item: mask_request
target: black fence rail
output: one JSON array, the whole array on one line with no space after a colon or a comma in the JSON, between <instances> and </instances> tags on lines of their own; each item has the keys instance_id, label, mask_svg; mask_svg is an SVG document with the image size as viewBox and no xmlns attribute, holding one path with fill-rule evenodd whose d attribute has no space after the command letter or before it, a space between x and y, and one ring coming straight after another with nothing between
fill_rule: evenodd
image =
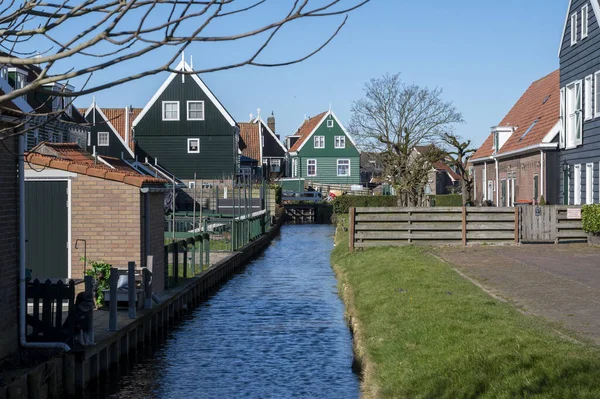
<instances>
[{"instance_id":1,"label":"black fence rail","mask_svg":"<svg viewBox=\"0 0 600 399\"><path fill-rule=\"evenodd\" d=\"M32 314L27 313L26 322L28 327L27 340L33 342L64 342L72 347L74 340L74 309L75 287L74 281L70 280L67 285L61 280L54 282L48 279L43 284L37 279L27 284L26 289L27 302L33 304ZM66 304L67 309L65 313L63 308Z\"/></svg>"}]
</instances>

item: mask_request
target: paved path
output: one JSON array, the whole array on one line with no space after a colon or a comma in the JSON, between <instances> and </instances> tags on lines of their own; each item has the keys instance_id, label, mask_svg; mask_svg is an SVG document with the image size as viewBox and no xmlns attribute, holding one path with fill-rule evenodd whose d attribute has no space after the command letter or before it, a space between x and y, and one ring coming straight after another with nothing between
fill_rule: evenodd
<instances>
[{"instance_id":1,"label":"paved path","mask_svg":"<svg viewBox=\"0 0 600 399\"><path fill-rule=\"evenodd\" d=\"M580 336L600 344L600 248L595 248L584 245L574 244L572 245L524 245L517 247L492 247L446 248L435 250L435 254L453 264L457 269L480 283L491 292L514 303L525 311L542 316L552 321L562 323L564 327L575 332Z\"/></svg>"}]
</instances>

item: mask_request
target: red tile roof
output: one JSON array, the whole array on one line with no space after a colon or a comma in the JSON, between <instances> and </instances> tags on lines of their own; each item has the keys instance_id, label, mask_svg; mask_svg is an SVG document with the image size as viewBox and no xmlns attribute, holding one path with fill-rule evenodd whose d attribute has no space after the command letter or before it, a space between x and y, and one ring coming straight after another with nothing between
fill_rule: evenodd
<instances>
[{"instance_id":1,"label":"red tile roof","mask_svg":"<svg viewBox=\"0 0 600 399\"><path fill-rule=\"evenodd\" d=\"M100 108L120 136L125 140L125 108ZM131 108L131 113L129 119L129 147L133 152L134 148L134 142L133 138L132 129L133 122L141 112L143 108ZM81 115L85 115L86 109L78 109Z\"/></svg>"},{"instance_id":2,"label":"red tile roof","mask_svg":"<svg viewBox=\"0 0 600 399\"><path fill-rule=\"evenodd\" d=\"M530 86L500 123L498 126L511 126L516 127L515 131L500 149L497 154L507 153L542 143L543 139L557 123L560 117L560 72L557 70L534 82ZM482 158L494 155L493 143L494 137L491 133L478 150L473 154L472 159ZM524 133L531 127L535 120L539 120L532 129L523 137Z\"/></svg>"},{"instance_id":3,"label":"red tile roof","mask_svg":"<svg viewBox=\"0 0 600 399\"><path fill-rule=\"evenodd\" d=\"M324 112L316 116L305 120L296 133L294 133L294 136L299 136L299 138L296 142L289 150L291 152L299 151L298 150L306 140L312 131L317 127L319 123L328 112Z\"/></svg>"},{"instance_id":4,"label":"red tile roof","mask_svg":"<svg viewBox=\"0 0 600 399\"><path fill-rule=\"evenodd\" d=\"M25 154L27 162L36 165L58 169L114 181L122 182L126 184L141 187L145 185L161 185L168 182L165 180L146 176L141 174L124 162L115 158L109 157L100 157L105 161L112 166L112 168L104 163L95 159L93 155L88 153L82 149L75 143L51 143L43 142Z\"/></svg>"},{"instance_id":5,"label":"red tile roof","mask_svg":"<svg viewBox=\"0 0 600 399\"><path fill-rule=\"evenodd\" d=\"M461 180L461 176L454 171L449 165L442 161L437 161L434 165L435 170L446 172L454 181Z\"/></svg>"},{"instance_id":6,"label":"red tile roof","mask_svg":"<svg viewBox=\"0 0 600 399\"><path fill-rule=\"evenodd\" d=\"M240 138L246 146L242 151L242 155L251 158L260 162L260 147L261 143L259 135L259 125L255 123L247 122L239 122L238 124L240 128Z\"/></svg>"}]
</instances>

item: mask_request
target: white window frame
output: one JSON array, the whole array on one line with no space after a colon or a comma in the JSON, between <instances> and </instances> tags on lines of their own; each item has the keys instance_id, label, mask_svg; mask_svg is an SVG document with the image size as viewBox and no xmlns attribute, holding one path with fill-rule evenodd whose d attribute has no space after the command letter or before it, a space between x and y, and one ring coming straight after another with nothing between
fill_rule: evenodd
<instances>
[{"instance_id":1,"label":"white window frame","mask_svg":"<svg viewBox=\"0 0 600 399\"><path fill-rule=\"evenodd\" d=\"M198 100L188 100L186 103L187 116L187 120L192 121L204 121L205 119L205 108L204 101ZM198 104L198 103L202 105L202 118L191 118L190 115L190 105L193 104ZM193 111L196 112L198 111Z\"/></svg>"},{"instance_id":2,"label":"white window frame","mask_svg":"<svg viewBox=\"0 0 600 399\"><path fill-rule=\"evenodd\" d=\"M593 75L585 76L584 91L584 120L587 121L593 119L594 113L592 100L593 98Z\"/></svg>"},{"instance_id":3,"label":"white window frame","mask_svg":"<svg viewBox=\"0 0 600 399\"><path fill-rule=\"evenodd\" d=\"M317 175L317 160L315 159L307 159L307 170L306 168L307 176L310 177L316 177ZM311 163L314 164L314 173L312 174L310 173L310 169Z\"/></svg>"},{"instance_id":4,"label":"white window frame","mask_svg":"<svg viewBox=\"0 0 600 399\"><path fill-rule=\"evenodd\" d=\"M271 166L274 166L281 167L281 159L271 159Z\"/></svg>"},{"instance_id":5,"label":"white window frame","mask_svg":"<svg viewBox=\"0 0 600 399\"><path fill-rule=\"evenodd\" d=\"M573 176L574 184L574 205L581 205L581 164L575 164L574 167L574 178Z\"/></svg>"},{"instance_id":6,"label":"white window frame","mask_svg":"<svg viewBox=\"0 0 600 399\"><path fill-rule=\"evenodd\" d=\"M324 149L325 147L325 136L319 135L321 136L314 136L314 148L317 149Z\"/></svg>"},{"instance_id":7,"label":"white window frame","mask_svg":"<svg viewBox=\"0 0 600 399\"><path fill-rule=\"evenodd\" d=\"M577 44L578 38L577 39L578 29L578 18L577 13L575 13L571 15L571 46L573 46Z\"/></svg>"},{"instance_id":8,"label":"white window frame","mask_svg":"<svg viewBox=\"0 0 600 399\"><path fill-rule=\"evenodd\" d=\"M188 183L188 188L190 189L194 189L195 187L195 185L196 183L192 181Z\"/></svg>"},{"instance_id":9,"label":"white window frame","mask_svg":"<svg viewBox=\"0 0 600 399\"><path fill-rule=\"evenodd\" d=\"M292 177L298 177L298 158L294 157L293 159L292 157Z\"/></svg>"},{"instance_id":10,"label":"white window frame","mask_svg":"<svg viewBox=\"0 0 600 399\"><path fill-rule=\"evenodd\" d=\"M594 202L594 163L587 163L586 166L586 204L593 204Z\"/></svg>"},{"instance_id":11,"label":"white window frame","mask_svg":"<svg viewBox=\"0 0 600 399\"><path fill-rule=\"evenodd\" d=\"M582 144L583 129L582 128L582 84L582 80L578 80L566 86L566 90L565 107L566 105L565 120L566 131L565 138L565 148L570 149L575 148ZM579 137L576 136L579 131Z\"/></svg>"},{"instance_id":12,"label":"white window frame","mask_svg":"<svg viewBox=\"0 0 600 399\"><path fill-rule=\"evenodd\" d=\"M582 8L581 14L582 24L582 29L581 38L584 39L588 37L589 29L588 21L589 9L587 4L585 4Z\"/></svg>"},{"instance_id":13,"label":"white window frame","mask_svg":"<svg viewBox=\"0 0 600 399\"><path fill-rule=\"evenodd\" d=\"M328 128L332 128L334 127L334 123L333 119L328 119L327 122L327 126Z\"/></svg>"},{"instance_id":14,"label":"white window frame","mask_svg":"<svg viewBox=\"0 0 600 399\"><path fill-rule=\"evenodd\" d=\"M600 117L600 71L597 71L594 76L595 80L595 86L593 95L595 108L595 113L594 117L596 118Z\"/></svg>"},{"instance_id":15,"label":"white window frame","mask_svg":"<svg viewBox=\"0 0 600 399\"><path fill-rule=\"evenodd\" d=\"M161 111L162 121L179 121L180 119L180 111L179 107L180 105L179 101L162 101L162 106ZM176 108L177 116L176 118L168 118L170 119L165 118L165 105L167 105L168 104L176 104Z\"/></svg>"},{"instance_id":16,"label":"white window frame","mask_svg":"<svg viewBox=\"0 0 600 399\"><path fill-rule=\"evenodd\" d=\"M200 138L188 138L187 141L187 153L190 154L199 154L200 152ZM190 145L192 141L197 141L197 150L190 150Z\"/></svg>"},{"instance_id":17,"label":"white window frame","mask_svg":"<svg viewBox=\"0 0 600 399\"><path fill-rule=\"evenodd\" d=\"M344 136L335 136L334 141L334 147L337 149L345 149L346 147L346 137Z\"/></svg>"},{"instance_id":18,"label":"white window frame","mask_svg":"<svg viewBox=\"0 0 600 399\"><path fill-rule=\"evenodd\" d=\"M337 166L336 171L338 177L350 177L351 175L351 160L349 159L338 159L336 165ZM348 172L347 174L340 174L339 172L340 162L347 162Z\"/></svg>"},{"instance_id":19,"label":"white window frame","mask_svg":"<svg viewBox=\"0 0 600 399\"><path fill-rule=\"evenodd\" d=\"M97 145L100 147L105 147L109 146L110 140L110 133L108 132L98 132L97 135ZM106 138L105 142L104 144L104 140L101 139L101 136Z\"/></svg>"}]
</instances>

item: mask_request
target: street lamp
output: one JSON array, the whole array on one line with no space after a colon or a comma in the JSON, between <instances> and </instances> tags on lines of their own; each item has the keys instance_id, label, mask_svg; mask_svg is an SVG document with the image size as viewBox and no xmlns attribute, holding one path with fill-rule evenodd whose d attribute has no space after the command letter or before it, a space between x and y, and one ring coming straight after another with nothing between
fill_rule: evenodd
<instances>
[{"instance_id":1,"label":"street lamp","mask_svg":"<svg viewBox=\"0 0 600 399\"><path fill-rule=\"evenodd\" d=\"M563 160L562 164L562 168L564 172L567 172L569 169L569 165L566 160Z\"/></svg>"}]
</instances>

